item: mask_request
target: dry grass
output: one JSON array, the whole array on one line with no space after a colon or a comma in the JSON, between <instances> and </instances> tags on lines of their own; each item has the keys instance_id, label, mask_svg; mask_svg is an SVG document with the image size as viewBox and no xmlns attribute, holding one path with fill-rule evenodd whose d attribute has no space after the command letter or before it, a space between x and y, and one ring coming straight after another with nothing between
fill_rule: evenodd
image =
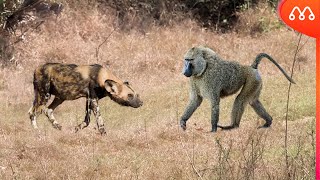
<instances>
[{"instance_id":1,"label":"dry grass","mask_svg":"<svg viewBox=\"0 0 320 180\"><path fill-rule=\"evenodd\" d=\"M289 72L297 39L296 33L283 29L275 30L256 37L240 37L236 34L218 34L201 29L192 22L187 20L181 24L168 28L154 27L144 35L137 32L124 33L117 31L101 47L98 62L95 56L95 49L113 29L113 16L103 16L94 10L84 15L81 10L73 11L66 9L64 14L56 20L51 20L41 27L41 31L29 33L24 43L18 44L15 59L18 65L15 69L0 69L0 115L0 179L197 179L285 179L287 175L285 168L284 142L286 94L288 83L282 74L269 62L263 62L260 67L264 81L264 87L261 99L274 119L273 128L257 130L257 125L263 123L248 106L244 115L240 128L232 131L219 131L215 134L209 133L210 117L209 104L205 101L188 122L188 131L182 132L178 126L178 120L188 100L187 81L180 73L182 56L187 49L196 44L205 44L216 50L223 58L237 60L244 64L250 64L258 52L265 52L271 55ZM102 113L108 131L106 136L98 136L94 120L89 127L78 133L73 133L73 128L84 119L85 99L65 103L56 110L56 118L64 126L62 131L54 130L43 115L39 118L39 131L32 130L27 113L33 97L32 72L35 67L45 62L59 62L85 64L96 63L107 65L120 77L131 81L144 100L144 106L138 109L123 108L106 98L100 101ZM315 44L313 40L309 40L299 54L299 59L294 78L297 83L292 89L290 111L289 131L290 179L313 179L314 175L315 83ZM221 124L227 124L234 96L223 100L221 106ZM308 39L304 36L303 43Z\"/></svg>"}]
</instances>

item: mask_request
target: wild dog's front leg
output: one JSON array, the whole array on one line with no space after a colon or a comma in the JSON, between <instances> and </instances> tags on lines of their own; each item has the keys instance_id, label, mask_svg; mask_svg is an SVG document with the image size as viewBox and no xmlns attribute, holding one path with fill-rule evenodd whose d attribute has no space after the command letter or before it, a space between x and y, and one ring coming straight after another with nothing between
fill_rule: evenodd
<instances>
[{"instance_id":1,"label":"wild dog's front leg","mask_svg":"<svg viewBox=\"0 0 320 180\"><path fill-rule=\"evenodd\" d=\"M102 118L100 112L98 104L98 100L96 99L92 99L91 104L92 104L92 108L94 115L95 115L98 128L98 129L101 134L105 134L106 132L104 127L104 123Z\"/></svg>"},{"instance_id":2,"label":"wild dog's front leg","mask_svg":"<svg viewBox=\"0 0 320 180\"><path fill-rule=\"evenodd\" d=\"M91 99L89 98L87 98L86 107L86 115L84 121L82 123L75 127L75 130L76 132L88 126L90 122L91 110L92 106Z\"/></svg>"}]
</instances>

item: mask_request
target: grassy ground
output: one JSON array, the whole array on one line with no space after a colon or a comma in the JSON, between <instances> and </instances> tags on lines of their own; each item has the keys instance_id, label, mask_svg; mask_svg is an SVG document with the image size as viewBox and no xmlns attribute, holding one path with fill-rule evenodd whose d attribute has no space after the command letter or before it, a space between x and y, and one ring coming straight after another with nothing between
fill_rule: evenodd
<instances>
[{"instance_id":1,"label":"grassy ground","mask_svg":"<svg viewBox=\"0 0 320 180\"><path fill-rule=\"evenodd\" d=\"M210 113L207 101L203 104L188 122L188 129L185 133L179 129L177 121L182 112L187 101L186 83L178 81L160 89L144 94L145 106L139 109L133 109L121 107L107 99L101 100L102 113L109 131L106 136L100 136L95 128L95 122L79 133L74 133L73 128L83 120L85 101L67 102L57 109L56 116L63 126L63 131L54 130L43 115L39 118L39 131L35 131L31 127L26 113L29 107L25 104L2 106L1 135L0 145L1 173L1 179L15 178L22 179L58 179L103 179L108 178L133 179L189 179L198 178L197 174L206 179L245 178L272 179L277 178L281 179L285 177L284 144L286 93L288 85L284 77L279 75L266 79L265 86L261 99L275 120L271 128L257 131L256 126L263 123L250 108L246 110L240 128L232 131L219 131L215 134L209 133L210 128ZM312 179L314 171L314 149L315 93L314 73L304 74L298 73L296 80L298 85L294 86L291 95L290 118L288 124L289 154L292 159L290 164L296 171L296 177ZM221 124L228 124L230 109L234 96L222 101L221 110Z\"/></svg>"},{"instance_id":2,"label":"grassy ground","mask_svg":"<svg viewBox=\"0 0 320 180\"><path fill-rule=\"evenodd\" d=\"M28 41L17 45L17 53L15 59L17 67L0 70L0 154L0 179L198 179L286 179L290 175L289 179L313 179L315 170L314 164L315 152L315 42L303 36L302 42L307 42L299 53L294 78L297 84L292 87L290 102L288 128L288 170L286 167L284 143L286 106L288 83L284 76L270 62L264 61L259 65L265 85L260 99L274 120L270 129L255 129L264 122L248 106L242 119L240 128L230 131L220 131L210 134L210 117L209 104L206 100L188 122L187 132L182 132L177 124L188 100L188 80L181 75L181 60L185 52L194 45L205 44L217 51L223 58L236 60L244 64L250 64L258 52L265 52L271 55L289 72L298 37L294 32L283 29L263 34L259 37L240 36L234 33L218 34L198 28L191 20L172 27L163 28L155 27L143 35L138 32L124 33L117 31L101 47L98 61L94 53L98 46L112 30L112 19L94 12L80 16L75 16L76 12L67 12L58 19L46 22L39 32L34 31L27 35ZM107 134L101 137L95 127L94 116L89 127L75 134L74 127L84 119L85 99L63 103L54 114L63 127L62 132L53 129L43 114L38 120L39 131L32 130L27 113L33 99L32 72L35 66L45 62L59 62L84 64L95 63L106 65L122 78L130 81L143 98L144 106L138 109L121 107L107 98L100 101L101 112L107 127ZM220 124L228 124L234 96L221 100Z\"/></svg>"}]
</instances>

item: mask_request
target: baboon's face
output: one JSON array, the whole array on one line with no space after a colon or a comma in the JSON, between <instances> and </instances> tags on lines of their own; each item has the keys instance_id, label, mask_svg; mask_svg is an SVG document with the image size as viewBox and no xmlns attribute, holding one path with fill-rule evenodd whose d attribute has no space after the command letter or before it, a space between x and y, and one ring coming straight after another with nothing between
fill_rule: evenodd
<instances>
[{"instance_id":1,"label":"baboon's face","mask_svg":"<svg viewBox=\"0 0 320 180\"><path fill-rule=\"evenodd\" d=\"M106 80L105 83L105 87L107 91L111 94L111 99L121 105L125 106L129 106L135 108L137 108L143 105L143 103L140 99L139 94L136 94L128 82L118 82L111 80Z\"/></svg>"},{"instance_id":2,"label":"baboon's face","mask_svg":"<svg viewBox=\"0 0 320 180\"><path fill-rule=\"evenodd\" d=\"M193 48L192 48L185 54L184 59L184 64L183 73L186 77L195 76L201 76L204 71L205 71L207 64L206 60L205 59L204 54L201 50L201 48L195 47Z\"/></svg>"}]
</instances>

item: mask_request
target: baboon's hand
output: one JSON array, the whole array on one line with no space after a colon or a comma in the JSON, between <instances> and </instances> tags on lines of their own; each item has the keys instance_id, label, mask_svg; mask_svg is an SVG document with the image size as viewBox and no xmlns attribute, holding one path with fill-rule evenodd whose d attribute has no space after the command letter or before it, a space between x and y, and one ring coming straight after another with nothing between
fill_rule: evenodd
<instances>
[{"instance_id":1,"label":"baboon's hand","mask_svg":"<svg viewBox=\"0 0 320 180\"><path fill-rule=\"evenodd\" d=\"M180 124L181 127L185 132L186 128L186 121L182 120L181 119Z\"/></svg>"}]
</instances>

